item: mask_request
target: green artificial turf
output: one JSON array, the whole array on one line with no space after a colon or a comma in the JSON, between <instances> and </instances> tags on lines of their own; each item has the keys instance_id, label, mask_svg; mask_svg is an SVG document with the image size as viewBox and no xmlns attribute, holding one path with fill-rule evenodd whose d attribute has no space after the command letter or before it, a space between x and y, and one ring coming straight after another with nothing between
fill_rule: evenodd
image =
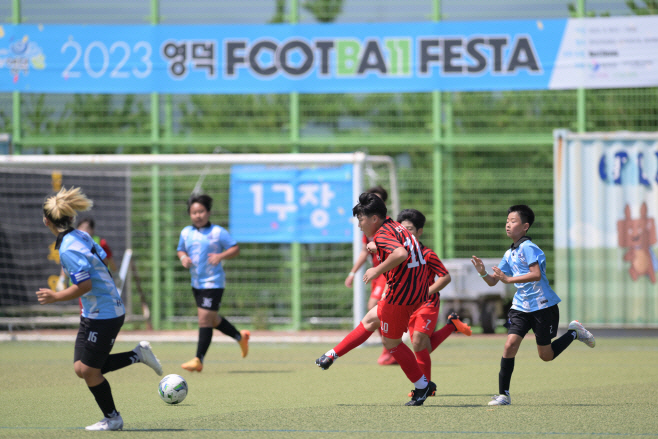
<instances>
[{"instance_id":1,"label":"green artificial turf","mask_svg":"<svg viewBox=\"0 0 658 439\"><path fill-rule=\"evenodd\" d=\"M193 374L180 369L180 364L195 355L195 343L152 343L154 351L162 361L165 374L176 373L188 379L189 394L181 405L167 406L157 395L158 376L146 366L138 364L107 374L117 406L125 421L124 432L86 432L83 428L103 418L84 382L74 374L72 365L73 343L53 342L0 342L0 438L71 438L99 436L146 438L329 438L392 438L422 436L456 438L609 437L658 437L658 340L651 338L599 338L593 350L576 341L552 363L539 360L532 337L523 343L517 357L511 388L512 406L491 407L486 404L497 391L498 369L505 337L451 337L433 353L433 379L438 385L437 397L431 398L421 407L404 407L411 385L398 366L380 366L375 363L382 349L377 346L358 348L339 360L326 372L315 366L313 360L333 346L318 344L252 344L248 358L242 359L236 344L212 344L202 373ZM134 344L118 343L113 352L132 349Z\"/></svg>"}]
</instances>

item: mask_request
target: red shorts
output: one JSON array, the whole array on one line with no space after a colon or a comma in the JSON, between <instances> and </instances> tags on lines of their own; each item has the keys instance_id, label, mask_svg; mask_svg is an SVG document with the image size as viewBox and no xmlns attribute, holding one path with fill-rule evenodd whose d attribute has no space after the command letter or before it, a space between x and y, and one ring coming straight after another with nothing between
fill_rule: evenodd
<instances>
[{"instance_id":1,"label":"red shorts","mask_svg":"<svg viewBox=\"0 0 658 439\"><path fill-rule=\"evenodd\" d=\"M378 301L381 300L386 284L386 277L383 275L378 276L378 277L371 281L371 293L370 298Z\"/></svg>"},{"instance_id":2,"label":"red shorts","mask_svg":"<svg viewBox=\"0 0 658 439\"><path fill-rule=\"evenodd\" d=\"M392 305L382 301L378 303L377 315L380 321L380 325L382 336L391 339L400 339L407 330L411 316L418 305Z\"/></svg>"},{"instance_id":3,"label":"red shorts","mask_svg":"<svg viewBox=\"0 0 658 439\"><path fill-rule=\"evenodd\" d=\"M416 331L423 333L429 336L435 331L439 317L439 306L434 306L430 307L426 306L421 306L413 312L408 325L410 336Z\"/></svg>"}]
</instances>

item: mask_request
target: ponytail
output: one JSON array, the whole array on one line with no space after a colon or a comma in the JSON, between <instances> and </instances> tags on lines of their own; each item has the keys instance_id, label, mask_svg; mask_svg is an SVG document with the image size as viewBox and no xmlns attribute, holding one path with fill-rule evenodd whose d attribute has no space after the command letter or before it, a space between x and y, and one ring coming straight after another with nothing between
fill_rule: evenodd
<instances>
[{"instance_id":1,"label":"ponytail","mask_svg":"<svg viewBox=\"0 0 658 439\"><path fill-rule=\"evenodd\" d=\"M44 203L43 208L44 216L55 225L58 230L65 230L71 227L74 223L77 212L86 211L90 210L94 203L78 188L73 187L67 190L63 187L57 194L47 198Z\"/></svg>"}]
</instances>

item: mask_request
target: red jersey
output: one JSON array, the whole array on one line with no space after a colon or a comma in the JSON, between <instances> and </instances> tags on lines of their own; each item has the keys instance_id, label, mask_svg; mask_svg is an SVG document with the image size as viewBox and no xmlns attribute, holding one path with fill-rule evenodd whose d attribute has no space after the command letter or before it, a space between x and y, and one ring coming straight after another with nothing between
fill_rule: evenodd
<instances>
[{"instance_id":1,"label":"red jersey","mask_svg":"<svg viewBox=\"0 0 658 439\"><path fill-rule=\"evenodd\" d=\"M372 254L371 256L372 262L372 266L375 267L378 265L379 265L379 261L375 254ZM369 238L364 234L363 233L363 237L362 241L364 246L365 246L370 242L373 240Z\"/></svg>"},{"instance_id":2,"label":"red jersey","mask_svg":"<svg viewBox=\"0 0 658 439\"><path fill-rule=\"evenodd\" d=\"M434 251L428 247L425 247L422 243L420 244L422 251L423 257L429 269L429 284L430 286L435 282L437 277L443 277L447 275L448 271L443 264ZM434 307L438 307L440 302L440 292L428 296L426 292L426 298L422 306Z\"/></svg>"},{"instance_id":3,"label":"red jersey","mask_svg":"<svg viewBox=\"0 0 658 439\"><path fill-rule=\"evenodd\" d=\"M407 259L397 266L385 273L388 287L388 291L384 302L395 305L412 305L420 303L426 299L428 289L431 284L430 280L429 269L425 261L418 240L404 227L388 217L373 238L377 248L377 257L381 263L397 248L404 247L408 254Z\"/></svg>"}]
</instances>

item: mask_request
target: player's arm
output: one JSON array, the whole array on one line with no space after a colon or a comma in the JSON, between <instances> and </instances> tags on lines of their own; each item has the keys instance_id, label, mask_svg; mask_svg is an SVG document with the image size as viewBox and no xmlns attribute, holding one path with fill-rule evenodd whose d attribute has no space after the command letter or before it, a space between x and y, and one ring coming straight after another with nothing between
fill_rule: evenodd
<instances>
[{"instance_id":1,"label":"player's arm","mask_svg":"<svg viewBox=\"0 0 658 439\"><path fill-rule=\"evenodd\" d=\"M493 267L494 273L490 276L506 284L515 283L524 283L535 282L541 280L541 273L538 262L534 262L529 267L529 272L525 274L517 276L507 276L501 269L497 267Z\"/></svg>"},{"instance_id":2,"label":"player's arm","mask_svg":"<svg viewBox=\"0 0 658 439\"><path fill-rule=\"evenodd\" d=\"M61 301L66 301L78 298L92 290L92 282L90 278L77 284L74 284L63 290L56 292L46 288L41 288L36 293L40 304L48 304Z\"/></svg>"},{"instance_id":3,"label":"player's arm","mask_svg":"<svg viewBox=\"0 0 658 439\"><path fill-rule=\"evenodd\" d=\"M238 256L240 251L237 244L220 253L210 253L208 259L209 263L213 265L217 265L220 261L224 260L228 260Z\"/></svg>"},{"instance_id":4,"label":"player's arm","mask_svg":"<svg viewBox=\"0 0 658 439\"><path fill-rule=\"evenodd\" d=\"M451 278L449 273L448 273L443 276L439 277L438 278L431 286L430 286L428 291L428 295L432 295L435 294L440 291L451 282Z\"/></svg>"},{"instance_id":5,"label":"player's arm","mask_svg":"<svg viewBox=\"0 0 658 439\"><path fill-rule=\"evenodd\" d=\"M364 276L363 280L366 284L373 279L386 272L396 267L401 264L406 260L408 256L408 251L403 247L401 246L394 249L386 259L376 267L373 267L367 270Z\"/></svg>"},{"instance_id":6,"label":"player's arm","mask_svg":"<svg viewBox=\"0 0 658 439\"><path fill-rule=\"evenodd\" d=\"M475 268L478 273L489 286L495 286L498 282L499 278L493 276L487 272L482 260L476 256L472 256L471 261Z\"/></svg>"},{"instance_id":7,"label":"player's arm","mask_svg":"<svg viewBox=\"0 0 658 439\"><path fill-rule=\"evenodd\" d=\"M353 284L353 278L356 273L366 261L369 255L365 245L363 245L361 250L355 262L347 276L344 283L346 287L350 288Z\"/></svg>"}]
</instances>

